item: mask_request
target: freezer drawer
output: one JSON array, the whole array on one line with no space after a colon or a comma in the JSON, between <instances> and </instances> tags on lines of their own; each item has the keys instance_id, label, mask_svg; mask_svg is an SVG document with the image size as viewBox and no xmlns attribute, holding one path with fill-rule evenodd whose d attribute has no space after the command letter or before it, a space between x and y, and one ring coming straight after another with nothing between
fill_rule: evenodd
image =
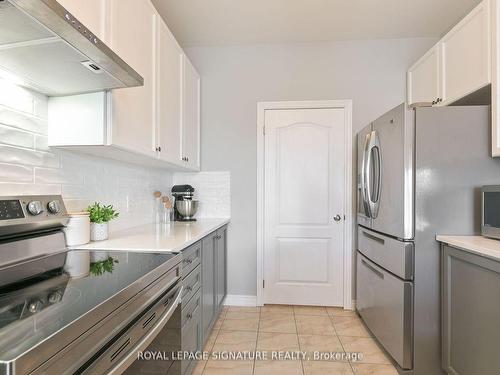
<instances>
[{"instance_id":1,"label":"freezer drawer","mask_svg":"<svg viewBox=\"0 0 500 375\"><path fill-rule=\"evenodd\" d=\"M402 279L409 280L413 280L414 262L414 246L413 242L405 242L394 239L372 231L358 225L358 251L374 262Z\"/></svg>"},{"instance_id":2,"label":"freezer drawer","mask_svg":"<svg viewBox=\"0 0 500 375\"><path fill-rule=\"evenodd\" d=\"M411 369L413 365L413 283L399 279L384 270L358 252L357 257L357 309L365 323L377 339L402 369Z\"/></svg>"}]
</instances>

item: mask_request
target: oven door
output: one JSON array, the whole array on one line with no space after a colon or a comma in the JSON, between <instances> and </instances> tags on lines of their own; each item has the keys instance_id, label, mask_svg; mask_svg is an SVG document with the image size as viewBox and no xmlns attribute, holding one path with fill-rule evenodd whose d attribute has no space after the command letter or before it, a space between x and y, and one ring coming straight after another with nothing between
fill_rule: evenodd
<instances>
[{"instance_id":1,"label":"oven door","mask_svg":"<svg viewBox=\"0 0 500 375\"><path fill-rule=\"evenodd\" d=\"M107 374L112 375L125 374L129 375L144 374L181 375L181 362L172 358L172 354L176 354L181 351L181 304L182 286L179 284L168 292L136 320L134 324L119 336L83 373L88 374Z\"/></svg>"}]
</instances>

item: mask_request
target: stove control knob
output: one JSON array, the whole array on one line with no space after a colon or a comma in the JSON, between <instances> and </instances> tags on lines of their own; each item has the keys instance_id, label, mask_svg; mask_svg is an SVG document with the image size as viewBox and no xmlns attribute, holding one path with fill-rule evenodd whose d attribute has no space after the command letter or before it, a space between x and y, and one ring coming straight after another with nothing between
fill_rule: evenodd
<instances>
[{"instance_id":1,"label":"stove control knob","mask_svg":"<svg viewBox=\"0 0 500 375\"><path fill-rule=\"evenodd\" d=\"M29 302L28 307L29 312L33 314L38 312L41 310L42 304L39 300L33 300Z\"/></svg>"},{"instance_id":2,"label":"stove control knob","mask_svg":"<svg viewBox=\"0 0 500 375\"><path fill-rule=\"evenodd\" d=\"M58 214L60 212L61 208L59 201L55 200L54 201L50 201L47 206L48 209L50 213L54 214Z\"/></svg>"},{"instance_id":3,"label":"stove control knob","mask_svg":"<svg viewBox=\"0 0 500 375\"><path fill-rule=\"evenodd\" d=\"M59 291L55 291L55 292L49 294L48 297L48 302L52 304L56 303L60 301L61 301L62 297L61 293Z\"/></svg>"},{"instance_id":4,"label":"stove control knob","mask_svg":"<svg viewBox=\"0 0 500 375\"><path fill-rule=\"evenodd\" d=\"M40 214L44 211L42 203L39 201L32 201L28 203L27 209L30 214L34 216L36 216Z\"/></svg>"}]
</instances>

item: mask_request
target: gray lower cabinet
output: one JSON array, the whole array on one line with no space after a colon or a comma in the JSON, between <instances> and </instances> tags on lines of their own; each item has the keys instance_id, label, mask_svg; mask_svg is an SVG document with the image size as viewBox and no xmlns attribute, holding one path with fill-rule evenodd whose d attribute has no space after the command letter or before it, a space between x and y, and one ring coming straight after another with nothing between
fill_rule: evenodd
<instances>
[{"instance_id":1,"label":"gray lower cabinet","mask_svg":"<svg viewBox=\"0 0 500 375\"><path fill-rule=\"evenodd\" d=\"M201 250L202 246L201 241L190 246L182 251L183 258L182 265L182 281L183 285L182 300L181 323L181 348L183 352L190 352L194 353L202 349L203 345L202 312L201 285ZM187 359L181 362L181 375L187 375L191 374L198 361Z\"/></svg>"},{"instance_id":2,"label":"gray lower cabinet","mask_svg":"<svg viewBox=\"0 0 500 375\"><path fill-rule=\"evenodd\" d=\"M215 275L216 247L217 235L215 231L202 240L202 307L203 305L202 314L202 323L204 336L203 337L205 342L213 325L215 318Z\"/></svg>"},{"instance_id":3,"label":"gray lower cabinet","mask_svg":"<svg viewBox=\"0 0 500 375\"><path fill-rule=\"evenodd\" d=\"M442 329L443 333L442 346L442 356L443 368L447 373L457 375L499 374L500 369L500 359L498 346L500 341L500 326L498 322L500 315L500 262L473 254L444 244L442 248Z\"/></svg>"},{"instance_id":4,"label":"gray lower cabinet","mask_svg":"<svg viewBox=\"0 0 500 375\"><path fill-rule=\"evenodd\" d=\"M220 313L227 289L226 282L227 225L214 232L182 251L183 259L182 276L183 280L182 309L182 328L181 332L182 352L194 352L202 350L215 321ZM191 374L198 361L192 360L186 360L181 362L182 375L187 375Z\"/></svg>"},{"instance_id":5,"label":"gray lower cabinet","mask_svg":"<svg viewBox=\"0 0 500 375\"><path fill-rule=\"evenodd\" d=\"M205 237L202 241L202 299L203 309L202 314L203 332L204 343L208 337L215 321L221 310L223 301L227 293L226 281L227 275L226 269L227 237L227 225Z\"/></svg>"},{"instance_id":6,"label":"gray lower cabinet","mask_svg":"<svg viewBox=\"0 0 500 375\"><path fill-rule=\"evenodd\" d=\"M217 277L216 282L216 304L220 309L227 293L227 284L226 277L227 279L226 264L227 238L227 227L223 227L217 231L217 241L216 264L216 273Z\"/></svg>"},{"instance_id":7,"label":"gray lower cabinet","mask_svg":"<svg viewBox=\"0 0 500 375\"><path fill-rule=\"evenodd\" d=\"M201 349L203 345L201 315L201 293L199 290L185 307L183 306L181 318L181 346L184 353L188 352L193 353ZM186 359L181 362L181 375L190 374L196 365L197 361L193 359Z\"/></svg>"}]
</instances>

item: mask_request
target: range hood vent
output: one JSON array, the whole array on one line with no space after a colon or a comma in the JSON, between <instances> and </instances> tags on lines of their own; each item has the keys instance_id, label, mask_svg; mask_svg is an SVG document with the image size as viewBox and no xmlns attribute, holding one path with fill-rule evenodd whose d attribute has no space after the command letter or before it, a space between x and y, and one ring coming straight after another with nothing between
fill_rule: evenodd
<instances>
[{"instance_id":1,"label":"range hood vent","mask_svg":"<svg viewBox=\"0 0 500 375\"><path fill-rule=\"evenodd\" d=\"M10 77L15 77L18 84L24 85L49 96L61 96L101 91L110 89L139 86L143 86L143 78L55 0L0 0L0 70Z\"/></svg>"}]
</instances>

